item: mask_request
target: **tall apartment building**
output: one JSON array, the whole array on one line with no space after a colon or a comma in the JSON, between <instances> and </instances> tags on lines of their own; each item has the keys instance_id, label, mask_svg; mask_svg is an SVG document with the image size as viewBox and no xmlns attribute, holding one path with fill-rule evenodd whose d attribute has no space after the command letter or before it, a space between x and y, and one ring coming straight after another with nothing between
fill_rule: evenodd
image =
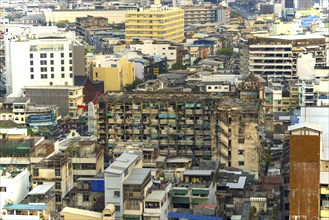
<instances>
[{"instance_id":1,"label":"tall apartment building","mask_svg":"<svg viewBox=\"0 0 329 220\"><path fill-rule=\"evenodd\" d=\"M44 184L55 184L55 191L56 209L61 210L64 205L63 200L68 193L73 187L72 163L72 161L67 154L59 153L44 159L35 165L32 169L32 183L33 187Z\"/></svg>"},{"instance_id":2,"label":"tall apartment building","mask_svg":"<svg viewBox=\"0 0 329 220\"><path fill-rule=\"evenodd\" d=\"M124 204L125 193L124 190L124 183L131 173L135 168L142 168L142 160L140 155L127 153L124 153L119 157L105 170L105 174L104 178L105 184L104 186L105 190L105 206L111 204L115 206L115 213L116 219L122 219L123 215L124 208L126 204Z\"/></svg>"},{"instance_id":3,"label":"tall apartment building","mask_svg":"<svg viewBox=\"0 0 329 220\"><path fill-rule=\"evenodd\" d=\"M98 137L101 143L110 148L116 143L131 141L132 142L148 141L159 146L160 155L172 157L181 156L187 156L196 159L218 159L219 155L217 139L215 112L216 106L219 102L220 98L211 94L197 93L163 93L136 92L132 93L114 93L108 94L100 98L98 112Z\"/></svg>"},{"instance_id":4,"label":"tall apartment building","mask_svg":"<svg viewBox=\"0 0 329 220\"><path fill-rule=\"evenodd\" d=\"M230 11L228 8L220 6L214 5L204 5L202 6L189 6L184 8L184 17L185 25L198 24L212 23L229 24L230 18Z\"/></svg>"},{"instance_id":5,"label":"tall apartment building","mask_svg":"<svg viewBox=\"0 0 329 220\"><path fill-rule=\"evenodd\" d=\"M264 77L285 77L287 78L296 77L297 60L300 54L305 53L310 53L315 59L315 65L326 65L326 41L325 36L313 34L308 35L282 36L261 37L249 39L247 43L240 46L240 70L241 74L247 75L248 73L252 73L256 75L260 75Z\"/></svg>"},{"instance_id":6,"label":"tall apartment building","mask_svg":"<svg viewBox=\"0 0 329 220\"><path fill-rule=\"evenodd\" d=\"M176 42L181 42L184 38L184 9L167 8L167 7L156 6L146 9L141 8L137 11L126 12L125 27L125 32L126 40L130 43L135 37L140 39L145 38L163 40L168 40Z\"/></svg>"},{"instance_id":7,"label":"tall apartment building","mask_svg":"<svg viewBox=\"0 0 329 220\"><path fill-rule=\"evenodd\" d=\"M72 50L74 37L74 33L66 32L61 32L53 27L31 27L19 32L14 31L7 34L5 39L6 51L6 59L7 87L7 95L12 93L16 96L20 96L23 94L22 90L24 86L38 86L42 85L46 86L59 85L73 85L73 71L72 60L73 54Z\"/></svg>"},{"instance_id":8,"label":"tall apartment building","mask_svg":"<svg viewBox=\"0 0 329 220\"><path fill-rule=\"evenodd\" d=\"M102 148L98 144L96 138L82 137L76 137L79 136L75 134L73 138L69 138L59 142L59 148L62 152L67 153L72 160L73 172L73 180L75 184L77 182L75 181L81 177L84 178L89 178L93 177L97 174L104 171L104 152Z\"/></svg>"},{"instance_id":9,"label":"tall apartment building","mask_svg":"<svg viewBox=\"0 0 329 220\"><path fill-rule=\"evenodd\" d=\"M304 106L310 107L311 106L324 106L328 105L329 83L327 79L314 79L312 80L291 80L283 83L279 81L275 82L276 81L269 82L267 86L264 87L264 97L262 105L263 111L267 113L278 112L293 112L294 110Z\"/></svg>"},{"instance_id":10,"label":"tall apartment building","mask_svg":"<svg viewBox=\"0 0 329 220\"><path fill-rule=\"evenodd\" d=\"M246 172L254 174L257 180L260 167L259 161L260 155L259 153L260 145L259 133L257 128L258 124L258 114L260 106L259 102L244 103L240 102L232 103L231 100L225 102L223 101L218 109L219 113L217 118L219 130L219 148L221 157L220 161L228 167L232 167L241 169Z\"/></svg>"}]
</instances>

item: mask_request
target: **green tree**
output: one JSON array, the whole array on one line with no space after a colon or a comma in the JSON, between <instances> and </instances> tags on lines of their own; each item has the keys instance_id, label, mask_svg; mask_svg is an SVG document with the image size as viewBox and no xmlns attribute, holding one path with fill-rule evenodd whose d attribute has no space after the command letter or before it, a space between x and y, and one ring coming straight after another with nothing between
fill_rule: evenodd
<instances>
[{"instance_id":1,"label":"green tree","mask_svg":"<svg viewBox=\"0 0 329 220\"><path fill-rule=\"evenodd\" d=\"M65 28L69 23L69 21L67 20L61 20L55 23L55 25L59 28Z\"/></svg>"},{"instance_id":2,"label":"green tree","mask_svg":"<svg viewBox=\"0 0 329 220\"><path fill-rule=\"evenodd\" d=\"M233 55L233 49L231 48L223 48L225 49L221 49L217 50L217 55L234 56Z\"/></svg>"},{"instance_id":3,"label":"green tree","mask_svg":"<svg viewBox=\"0 0 329 220\"><path fill-rule=\"evenodd\" d=\"M230 18L237 18L241 16L240 12L237 10L231 10L230 14Z\"/></svg>"},{"instance_id":4,"label":"green tree","mask_svg":"<svg viewBox=\"0 0 329 220\"><path fill-rule=\"evenodd\" d=\"M186 69L185 65L178 63L176 63L172 65L172 70L185 70Z\"/></svg>"},{"instance_id":5,"label":"green tree","mask_svg":"<svg viewBox=\"0 0 329 220\"><path fill-rule=\"evenodd\" d=\"M196 58L196 59L193 63L193 65L197 65L202 59L203 58L200 57Z\"/></svg>"},{"instance_id":6,"label":"green tree","mask_svg":"<svg viewBox=\"0 0 329 220\"><path fill-rule=\"evenodd\" d=\"M144 82L140 79L138 78L136 78L134 82L132 84L128 85L127 84L124 88L125 91L133 91L133 89L137 88L138 85Z\"/></svg>"},{"instance_id":7,"label":"green tree","mask_svg":"<svg viewBox=\"0 0 329 220\"><path fill-rule=\"evenodd\" d=\"M254 220L255 218L256 213L257 215L257 210L255 206L254 206L252 207L251 208L249 214L249 218L250 220Z\"/></svg>"}]
</instances>

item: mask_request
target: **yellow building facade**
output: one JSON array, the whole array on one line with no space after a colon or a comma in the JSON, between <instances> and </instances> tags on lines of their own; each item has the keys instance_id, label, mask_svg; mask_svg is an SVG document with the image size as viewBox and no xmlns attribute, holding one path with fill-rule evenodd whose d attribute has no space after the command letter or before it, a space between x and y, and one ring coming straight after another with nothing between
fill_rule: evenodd
<instances>
[{"instance_id":1,"label":"yellow building facade","mask_svg":"<svg viewBox=\"0 0 329 220\"><path fill-rule=\"evenodd\" d=\"M126 40L129 42L136 38L148 38L164 40L168 40L176 42L181 42L184 38L184 9L169 9L162 7L158 7L156 8L152 8L145 10L127 12L125 19L125 28Z\"/></svg>"},{"instance_id":2,"label":"yellow building facade","mask_svg":"<svg viewBox=\"0 0 329 220\"><path fill-rule=\"evenodd\" d=\"M97 65L94 67L92 72L93 76L93 80L98 81L103 81L104 83L104 92L109 91L122 91L125 86L132 84L135 80L135 63L129 61L127 57L122 57L122 58L108 66Z\"/></svg>"}]
</instances>

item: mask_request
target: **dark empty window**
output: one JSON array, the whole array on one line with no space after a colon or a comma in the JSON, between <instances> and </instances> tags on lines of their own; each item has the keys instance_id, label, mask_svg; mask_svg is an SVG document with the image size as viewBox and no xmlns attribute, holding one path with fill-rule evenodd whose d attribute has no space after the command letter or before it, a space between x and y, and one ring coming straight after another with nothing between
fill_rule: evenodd
<instances>
[{"instance_id":1,"label":"dark empty window","mask_svg":"<svg viewBox=\"0 0 329 220\"><path fill-rule=\"evenodd\" d=\"M56 198L56 202L61 202L61 194L56 194L55 197Z\"/></svg>"},{"instance_id":2,"label":"dark empty window","mask_svg":"<svg viewBox=\"0 0 329 220\"><path fill-rule=\"evenodd\" d=\"M61 176L61 172L60 169L55 169L55 176Z\"/></svg>"},{"instance_id":3,"label":"dark empty window","mask_svg":"<svg viewBox=\"0 0 329 220\"><path fill-rule=\"evenodd\" d=\"M37 169L33 169L33 175L35 176L39 176L39 170Z\"/></svg>"},{"instance_id":4,"label":"dark empty window","mask_svg":"<svg viewBox=\"0 0 329 220\"><path fill-rule=\"evenodd\" d=\"M61 183L59 182L55 182L55 189L61 189Z\"/></svg>"},{"instance_id":5,"label":"dark empty window","mask_svg":"<svg viewBox=\"0 0 329 220\"><path fill-rule=\"evenodd\" d=\"M83 195L83 201L85 202L89 202L89 195Z\"/></svg>"},{"instance_id":6,"label":"dark empty window","mask_svg":"<svg viewBox=\"0 0 329 220\"><path fill-rule=\"evenodd\" d=\"M114 197L120 197L120 191L114 191Z\"/></svg>"}]
</instances>

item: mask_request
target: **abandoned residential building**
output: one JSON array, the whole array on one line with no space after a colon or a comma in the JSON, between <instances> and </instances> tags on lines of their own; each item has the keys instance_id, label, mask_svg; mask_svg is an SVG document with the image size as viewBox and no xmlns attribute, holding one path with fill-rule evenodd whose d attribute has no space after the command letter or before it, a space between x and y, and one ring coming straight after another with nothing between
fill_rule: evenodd
<instances>
[{"instance_id":1,"label":"abandoned residential building","mask_svg":"<svg viewBox=\"0 0 329 220\"><path fill-rule=\"evenodd\" d=\"M219 96L203 93L153 93L145 92L123 93L114 92L103 96L99 99L98 120L98 137L101 143L107 146L110 150L114 148L115 144L128 141L135 142L144 141L159 145L160 155L171 157L183 156L193 158L197 160L202 159L219 159L218 152L215 113L216 106L220 99Z\"/></svg>"}]
</instances>

